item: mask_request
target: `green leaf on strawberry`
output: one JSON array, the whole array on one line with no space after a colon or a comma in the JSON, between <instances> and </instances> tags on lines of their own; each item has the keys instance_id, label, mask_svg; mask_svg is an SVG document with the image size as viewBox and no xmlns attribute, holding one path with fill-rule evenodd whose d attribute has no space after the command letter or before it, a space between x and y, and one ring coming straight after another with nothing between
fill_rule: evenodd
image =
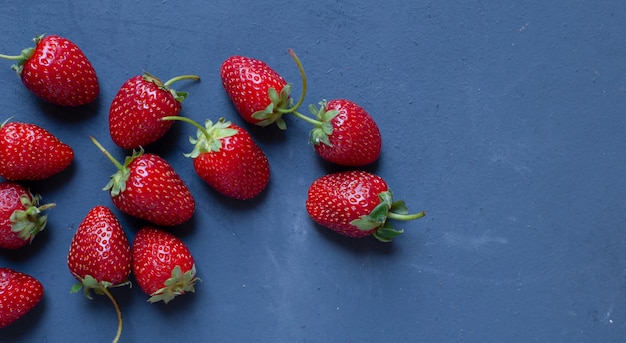
<instances>
[{"instance_id":1,"label":"green leaf on strawberry","mask_svg":"<svg viewBox=\"0 0 626 343\"><path fill-rule=\"evenodd\" d=\"M22 239L32 241L36 235L44 229L47 223L48 215L41 215L41 212L55 206L55 204L46 204L39 207L39 201L41 200L41 196L37 195L32 195L22 194L20 197L20 201L25 210L17 210L12 213L9 218L12 231L18 233L18 237Z\"/></svg>"},{"instance_id":2,"label":"green leaf on strawberry","mask_svg":"<svg viewBox=\"0 0 626 343\"><path fill-rule=\"evenodd\" d=\"M167 303L175 298L176 296L184 294L187 292L195 293L195 284L199 279L196 275L195 263L191 269L183 273L180 266L176 265L172 271L171 277L164 282L165 287L162 288L151 294L151 297L147 300L152 303L160 301Z\"/></svg>"}]
</instances>

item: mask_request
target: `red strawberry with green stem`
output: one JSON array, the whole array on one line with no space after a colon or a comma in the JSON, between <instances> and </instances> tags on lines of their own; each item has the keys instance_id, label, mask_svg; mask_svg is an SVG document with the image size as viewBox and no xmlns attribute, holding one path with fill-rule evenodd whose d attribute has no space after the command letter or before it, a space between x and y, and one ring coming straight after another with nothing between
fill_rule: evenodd
<instances>
[{"instance_id":1,"label":"red strawberry with green stem","mask_svg":"<svg viewBox=\"0 0 626 343\"><path fill-rule=\"evenodd\" d=\"M0 127L0 176L8 180L40 180L45 179L66 169L71 163L74 157L73 149L48 131L34 124L15 122L11 122L7 120Z\"/></svg>"},{"instance_id":2,"label":"red strawberry with green stem","mask_svg":"<svg viewBox=\"0 0 626 343\"><path fill-rule=\"evenodd\" d=\"M196 173L213 188L225 195L237 199L244 200L254 198L265 189L270 177L270 167L266 155L254 141L246 130L222 118L217 123L207 120L204 127L189 118L177 116L162 118L166 120L179 120L187 122L198 128L196 138L190 137L190 142L195 145L193 151L185 156L192 158Z\"/></svg>"},{"instance_id":3,"label":"red strawberry with green stem","mask_svg":"<svg viewBox=\"0 0 626 343\"><path fill-rule=\"evenodd\" d=\"M167 303L177 296L190 292L195 292L195 284L197 280L194 259L184 242L170 233L151 227L147 226L140 229L135 236L132 246L132 268L136 279L142 290L150 296L148 302L155 302L162 301Z\"/></svg>"},{"instance_id":4,"label":"red strawberry with green stem","mask_svg":"<svg viewBox=\"0 0 626 343\"><path fill-rule=\"evenodd\" d=\"M306 209L313 220L319 224L343 235L351 237L361 237L372 235L382 242L389 242L404 231L394 229L387 219L404 220L412 220L420 218L426 215L424 211L414 214L409 214L404 201L394 201L392 194L387 184L380 176L363 171L345 171L326 175L315 180L308 189L308 196L306 202Z\"/></svg>"},{"instance_id":5,"label":"red strawberry with green stem","mask_svg":"<svg viewBox=\"0 0 626 343\"><path fill-rule=\"evenodd\" d=\"M44 229L47 223L47 215L42 214L43 211L55 206L53 203L49 204L39 205L42 196L32 194L26 187L14 182L0 182L0 248L15 249L22 247L32 242L36 235Z\"/></svg>"},{"instance_id":6,"label":"red strawberry with green stem","mask_svg":"<svg viewBox=\"0 0 626 343\"><path fill-rule=\"evenodd\" d=\"M25 86L32 92L44 100L50 103L63 106L78 106L88 104L94 101L99 93L99 85L95 70L85 55L77 45L68 39L55 35L46 36L40 35L34 39L35 47L22 50L21 54L16 56L0 55L0 58L18 61L12 68L17 72Z\"/></svg>"},{"instance_id":7,"label":"red strawberry with green stem","mask_svg":"<svg viewBox=\"0 0 626 343\"><path fill-rule=\"evenodd\" d=\"M145 74L132 77L123 84L114 98L109 110L109 128L112 139L118 146L127 149L133 149L145 146L156 141L166 134L173 123L159 120L165 116L177 116L181 110L181 105L187 96L187 92L179 92L169 87L175 82L187 79L198 80L200 76L192 75L185 75L174 77L164 83L153 75Z\"/></svg>"},{"instance_id":8,"label":"red strawberry with green stem","mask_svg":"<svg viewBox=\"0 0 626 343\"><path fill-rule=\"evenodd\" d=\"M117 342L121 334L122 328L122 316L118 303L109 290L111 288L130 284L128 280L131 269L131 254L129 241L118 220L108 207L102 206L96 206L90 210L78 227L72 239L67 259L67 263L71 274L80 282L71 287L71 292L76 293L82 288L86 297L91 299L91 290L100 295L106 295L114 305L118 319L118 329L113 342Z\"/></svg>"},{"instance_id":9,"label":"red strawberry with green stem","mask_svg":"<svg viewBox=\"0 0 626 343\"><path fill-rule=\"evenodd\" d=\"M31 276L21 272L8 268L0 268L0 328L4 328L13 323L30 311L40 302L44 294L44 290L43 286L38 280Z\"/></svg>"},{"instance_id":10,"label":"red strawberry with green stem","mask_svg":"<svg viewBox=\"0 0 626 343\"><path fill-rule=\"evenodd\" d=\"M109 192L114 205L126 214L145 220L158 225L169 226L179 225L191 218L195 210L195 202L193 196L184 182L169 163L158 155L146 153L142 149L133 152L132 156L127 156L123 165L116 160L95 138L91 137L92 141L119 170L111 176L110 182L103 188Z\"/></svg>"}]
</instances>

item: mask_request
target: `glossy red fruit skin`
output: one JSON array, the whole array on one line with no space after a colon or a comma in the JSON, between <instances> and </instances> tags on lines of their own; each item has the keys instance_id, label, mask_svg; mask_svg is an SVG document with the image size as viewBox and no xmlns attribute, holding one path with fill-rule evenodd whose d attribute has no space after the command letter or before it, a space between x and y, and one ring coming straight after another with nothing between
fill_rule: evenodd
<instances>
[{"instance_id":1,"label":"glossy red fruit skin","mask_svg":"<svg viewBox=\"0 0 626 343\"><path fill-rule=\"evenodd\" d=\"M367 236L373 233L376 229L365 231L357 228L350 223L364 215L368 215L380 202L378 194L389 190L387 183L380 176L362 171L345 171L325 175L315 180L308 189L308 196L306 202L306 209L312 219L319 224L343 235L356 238Z\"/></svg>"},{"instance_id":2,"label":"glossy red fruit skin","mask_svg":"<svg viewBox=\"0 0 626 343\"><path fill-rule=\"evenodd\" d=\"M79 280L83 280L88 274L99 282L108 282L113 285L124 284L129 278L131 267L131 255L129 241L117 218L110 209L104 206L94 206L87 214L78 227L72 239L67 259L68 267L73 276Z\"/></svg>"},{"instance_id":3,"label":"glossy red fruit skin","mask_svg":"<svg viewBox=\"0 0 626 343\"><path fill-rule=\"evenodd\" d=\"M125 190L117 195L111 197L115 206L127 214L139 218L146 220L157 225L172 226L184 223L193 216L195 209L195 201L190 191L184 182L169 163L158 155L146 153L133 160L128 167L130 171Z\"/></svg>"},{"instance_id":4,"label":"glossy red fruit skin","mask_svg":"<svg viewBox=\"0 0 626 343\"><path fill-rule=\"evenodd\" d=\"M362 166L370 164L374 162L379 158L382 146L382 139L378 126L372 117L359 105L349 100L343 99L329 100L326 105L327 111L336 110L340 113L331 120L333 131L329 138L330 146L323 143L314 144L314 149L323 159L336 164L346 166Z\"/></svg>"},{"instance_id":5,"label":"glossy red fruit skin","mask_svg":"<svg viewBox=\"0 0 626 343\"><path fill-rule=\"evenodd\" d=\"M199 177L220 193L239 200L245 200L253 198L260 194L267 186L270 176L270 166L265 154L253 140L248 132L239 126L231 123L228 128L237 130L238 134L220 139L223 145L219 151L204 152L194 159L194 168Z\"/></svg>"},{"instance_id":6,"label":"glossy red fruit skin","mask_svg":"<svg viewBox=\"0 0 626 343\"><path fill-rule=\"evenodd\" d=\"M0 268L0 328L4 328L12 324L31 310L40 302L44 294L44 287L38 280L31 276L24 273L13 270L9 268Z\"/></svg>"},{"instance_id":7,"label":"glossy red fruit skin","mask_svg":"<svg viewBox=\"0 0 626 343\"><path fill-rule=\"evenodd\" d=\"M0 176L8 180L42 180L52 176L66 169L71 163L74 157L74 151L70 146L62 142L50 132L34 124L15 122L9 122L2 125L0 129Z\"/></svg>"},{"instance_id":8,"label":"glossy red fruit skin","mask_svg":"<svg viewBox=\"0 0 626 343\"><path fill-rule=\"evenodd\" d=\"M261 121L252 116L255 112L263 110L272 102L268 96L268 92L269 88L273 88L279 93L287 84L284 78L263 61L256 59L238 55L230 57L224 61L220 69L220 74L223 86L226 92L230 98L235 108L245 121L252 124L257 124Z\"/></svg>"},{"instance_id":9,"label":"glossy red fruit skin","mask_svg":"<svg viewBox=\"0 0 626 343\"><path fill-rule=\"evenodd\" d=\"M126 149L133 149L146 146L156 141L165 135L171 127L173 122L160 120L161 117L178 115L182 107L180 102L167 90L160 88L156 83L145 80L143 74L131 78L124 83L114 98L109 111L109 127L111 138L116 145Z\"/></svg>"},{"instance_id":10,"label":"glossy red fruit skin","mask_svg":"<svg viewBox=\"0 0 626 343\"><path fill-rule=\"evenodd\" d=\"M132 265L133 273L141 289L148 295L152 295L166 286L164 282L172 276L172 270L178 265L183 273L190 271L195 268L195 262L191 253L182 240L170 233L150 226L144 226L136 233L132 246Z\"/></svg>"},{"instance_id":11,"label":"glossy red fruit skin","mask_svg":"<svg viewBox=\"0 0 626 343\"><path fill-rule=\"evenodd\" d=\"M88 104L95 101L99 93L99 85L96 73L91 63L79 47L68 39L55 35L49 35L40 40L36 45L33 55L24 64L20 74L23 84L32 92L44 100L50 103L63 106L78 106Z\"/></svg>"}]
</instances>

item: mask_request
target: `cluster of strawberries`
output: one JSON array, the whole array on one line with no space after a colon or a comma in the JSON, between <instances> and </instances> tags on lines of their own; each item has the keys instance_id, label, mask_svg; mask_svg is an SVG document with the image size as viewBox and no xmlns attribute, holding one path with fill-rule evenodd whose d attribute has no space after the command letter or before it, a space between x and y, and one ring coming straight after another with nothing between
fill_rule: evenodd
<instances>
[{"instance_id":1,"label":"cluster of strawberries","mask_svg":"<svg viewBox=\"0 0 626 343\"><path fill-rule=\"evenodd\" d=\"M114 342L120 338L122 323L120 309L108 288L127 284L131 269L142 290L150 296L149 301L169 301L178 295L193 291L197 279L195 262L188 248L180 239L157 227L178 225L187 222L194 214L195 204L192 193L171 165L158 155L144 152L144 147L162 138L177 119L197 127L196 137L189 138L194 148L184 156L191 157L196 174L218 192L226 196L242 200L254 198L265 189L270 177L270 165L265 154L245 129L223 118L202 123L178 115L187 94L170 88L175 81L200 79L195 75L181 75L164 82L152 75L146 73L131 78L123 84L114 98L109 110L109 131L114 144L133 151L121 164L92 136L92 141L117 168L106 187L113 204L124 213L149 222L137 232L131 245L115 215L106 206L97 206L90 210L77 229L70 246L67 261L71 274L79 281L72 289L73 293L82 289L89 298L92 291L108 296L115 306L118 317L118 329ZM306 76L299 58L289 50L302 76L302 92L295 105L291 93L292 85L262 61L242 56L232 56L222 63L220 73L223 86L237 111L247 123L262 126L273 124L286 130L285 116L291 114L313 125L309 138L315 152L325 160L346 167L366 166L377 160L381 151L381 134L373 118L360 105L345 99L325 101L309 107L312 117L298 112L306 93ZM27 244L46 226L47 216L42 213L55 204L40 204L41 197L30 193L19 181L45 179L66 169L74 158L73 150L48 131L34 124L5 121L0 128L0 176L8 181L0 183L0 198L4 199L0 211L0 247L15 249ZM425 212L410 215L403 201L395 201L387 184L380 176L356 169L324 175L311 183L305 206L314 221L341 234L352 237L373 236L387 243L401 233L390 225L388 219L411 220L423 217ZM17 61L16 70L27 88L46 101L61 106L79 106L93 102L99 94L98 78L90 62L73 42L58 36L38 36L35 48L23 50L20 56L0 56ZM34 307L43 296L43 287L36 279L16 271L0 267L0 327L7 326Z\"/></svg>"}]
</instances>

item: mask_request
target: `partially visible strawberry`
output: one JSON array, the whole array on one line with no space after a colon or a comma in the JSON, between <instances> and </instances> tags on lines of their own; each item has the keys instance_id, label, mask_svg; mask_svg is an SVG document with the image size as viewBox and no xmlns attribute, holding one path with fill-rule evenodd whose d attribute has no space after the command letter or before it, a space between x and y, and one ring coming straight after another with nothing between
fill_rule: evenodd
<instances>
[{"instance_id":1,"label":"partially visible strawberry","mask_svg":"<svg viewBox=\"0 0 626 343\"><path fill-rule=\"evenodd\" d=\"M176 91L170 88L171 84L179 80L190 79L198 80L200 76L192 75L184 75L173 78L164 83L153 75L145 74L132 77L123 84L114 98L109 110L109 129L113 142L124 149L133 149L145 146L156 141L166 134L173 123L159 120L165 116L177 116L181 109L181 104L185 99L188 93Z\"/></svg>"},{"instance_id":2,"label":"partially visible strawberry","mask_svg":"<svg viewBox=\"0 0 626 343\"><path fill-rule=\"evenodd\" d=\"M270 167L266 155L254 141L246 130L222 118L214 124L211 120L207 120L204 127L189 118L176 116L172 117L164 117L165 120L179 120L188 122L197 127L197 138L190 137L190 142L195 145L192 152L184 155L193 159L194 169L201 178L220 193L233 198L243 200L254 198L265 189L270 177Z\"/></svg>"},{"instance_id":3,"label":"partially visible strawberry","mask_svg":"<svg viewBox=\"0 0 626 343\"><path fill-rule=\"evenodd\" d=\"M55 35L46 36L41 35L34 38L35 47L22 50L21 55L15 56L0 55L1 58L16 60L17 64L12 67L20 76L23 83L29 90L44 100L53 104L64 106L78 106L91 103L96 99L99 93L99 86L97 77L94 69L90 62L78 46L68 39Z\"/></svg>"},{"instance_id":4,"label":"partially visible strawberry","mask_svg":"<svg viewBox=\"0 0 626 343\"><path fill-rule=\"evenodd\" d=\"M101 150L118 169L104 189L108 191L115 206L127 214L150 222L158 225L169 226L179 225L188 220L193 216L195 209L195 202L193 196L184 182L169 163L158 155L146 153L141 149L126 157L124 165L118 162L95 138L91 137L92 142Z\"/></svg>"},{"instance_id":5,"label":"partially visible strawberry","mask_svg":"<svg viewBox=\"0 0 626 343\"><path fill-rule=\"evenodd\" d=\"M41 212L56 205L54 204L38 205L41 198L39 195L33 195L28 189L21 185L13 182L0 182L0 248L16 249L30 243L40 231L44 229L47 223L47 215L42 215Z\"/></svg>"},{"instance_id":6,"label":"partially visible strawberry","mask_svg":"<svg viewBox=\"0 0 626 343\"><path fill-rule=\"evenodd\" d=\"M48 131L34 124L15 122L11 122L7 120L0 127L0 176L8 180L40 180L45 179L66 169L73 161L74 153L71 147L61 142L58 138Z\"/></svg>"},{"instance_id":7,"label":"partially visible strawberry","mask_svg":"<svg viewBox=\"0 0 626 343\"><path fill-rule=\"evenodd\" d=\"M238 113L249 123L261 126L266 126L275 122L283 130L286 126L281 114L290 107L290 99L291 85L287 83L283 77L261 60L242 56L231 56L222 63L220 70L220 74L223 86Z\"/></svg>"},{"instance_id":8,"label":"partially visible strawberry","mask_svg":"<svg viewBox=\"0 0 626 343\"><path fill-rule=\"evenodd\" d=\"M131 254L129 241L118 220L108 207L102 206L96 206L90 210L78 227L73 237L68 254L67 261L70 272L79 282L71 288L71 293L76 293L82 288L86 297L91 299L91 290L100 295L105 295L113 302L118 318L118 328L114 343L118 340L121 334L122 324L122 318L118 304L108 288L131 284L128 280L131 269Z\"/></svg>"},{"instance_id":9,"label":"partially visible strawberry","mask_svg":"<svg viewBox=\"0 0 626 343\"><path fill-rule=\"evenodd\" d=\"M151 227L147 226L142 228L137 232L132 245L132 268L136 279L142 290L150 296L148 302L155 302L162 301L167 303L177 296L190 292L195 292L195 284L197 280L194 259L184 242L170 233Z\"/></svg>"},{"instance_id":10,"label":"partially visible strawberry","mask_svg":"<svg viewBox=\"0 0 626 343\"><path fill-rule=\"evenodd\" d=\"M31 276L8 268L0 268L0 328L3 328L13 323L34 308L42 299L44 292L43 286L38 280Z\"/></svg>"},{"instance_id":11,"label":"partially visible strawberry","mask_svg":"<svg viewBox=\"0 0 626 343\"><path fill-rule=\"evenodd\" d=\"M410 215L403 201L394 201L390 190L386 182L379 176L363 171L345 171L326 175L315 180L309 188L306 203L306 209L313 220L323 226L349 237L361 237L372 235L381 241L388 242L402 233L402 230L396 230L389 224L388 219L407 220L412 220L424 217L425 211Z\"/></svg>"},{"instance_id":12,"label":"partially visible strawberry","mask_svg":"<svg viewBox=\"0 0 626 343\"><path fill-rule=\"evenodd\" d=\"M311 133L311 140L318 155L330 162L345 166L362 166L372 163L377 160L380 154L382 142L380 131L375 121L362 107L351 101L343 99L327 101L321 101L319 110L312 106L311 111L316 115L318 122Z\"/></svg>"}]
</instances>

